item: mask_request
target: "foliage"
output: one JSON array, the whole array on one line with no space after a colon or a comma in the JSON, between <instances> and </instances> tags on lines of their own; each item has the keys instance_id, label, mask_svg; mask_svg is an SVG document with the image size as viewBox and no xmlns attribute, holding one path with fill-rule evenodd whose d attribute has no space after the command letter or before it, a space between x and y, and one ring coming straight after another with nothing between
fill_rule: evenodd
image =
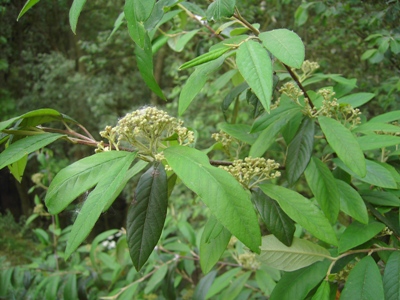
<instances>
[{"instance_id":1,"label":"foliage","mask_svg":"<svg viewBox=\"0 0 400 300\"><path fill-rule=\"evenodd\" d=\"M399 203L399 110L368 119L358 108L374 98L374 93L353 92L357 81L337 74L317 73L320 64L305 60L305 48L300 36L288 29L265 30L242 15L234 0L215 0L206 7L174 0L144 1L127 0L113 31L114 37L125 19L129 35L133 39L137 66L144 82L161 100L167 97L158 83L153 68L153 57L167 42L175 52L182 52L198 34L213 34L220 40L180 65L180 70L194 69L186 80L176 105L179 115L184 115L205 86L216 91L226 89L224 96L219 99L221 131L212 137L217 141L205 150L193 128L184 127L182 122L155 107L144 107L126 115L114 127L109 125L99 135L108 141L95 139L84 126L71 117L53 109L34 110L0 123L5 149L0 155L0 169L7 166L17 179L23 174L27 155L60 140L95 147L96 153L75 162L58 172L49 185L44 201L53 219L51 231L55 240L66 240L65 253L57 242L52 245L55 256L45 256L54 273L35 286L35 295L57 295L63 291L78 293L79 282L84 281L83 288L91 299L90 283L84 279L97 269L95 254L98 243L112 233L102 233L93 241L89 255L91 264L88 268L79 257L87 246L81 246L101 214L109 208L130 180L140 173L127 217L126 230L118 240L116 252L97 254L107 272L99 275L108 288L93 288L93 294L107 299L145 297L156 291L161 292L165 298L224 299L268 297L272 299L330 299L338 293L345 299L397 297L400 283L391 278L399 278L398 257L400 232L398 211ZM374 50L366 50L360 58L376 64L397 53L398 33L394 30L375 33L367 38ZM61 229L56 219L76 198L89 190L72 228ZM320 18L326 18L325 3L304 3L298 9L295 16L296 26L305 25L312 6ZM172 194L183 185L189 189L197 207L191 212L186 208L180 212ZM17 268L2 271L2 297L13 290L13 273L20 274ZM70 28L75 32L85 1L74 0L70 12ZM71 259L65 273L59 273L58 258ZM189 213L207 218L196 225L189 225ZM47 245L51 244L48 232L36 230L39 239ZM184 28L189 18L200 24L201 28ZM28 0L19 18L38 1ZM338 15L351 9L349 5L338 10ZM48 122L56 122L57 126L45 127ZM142 283L149 278L144 291ZM385 268L383 278L379 268ZM191 199L186 194L183 201Z\"/></svg>"}]
</instances>

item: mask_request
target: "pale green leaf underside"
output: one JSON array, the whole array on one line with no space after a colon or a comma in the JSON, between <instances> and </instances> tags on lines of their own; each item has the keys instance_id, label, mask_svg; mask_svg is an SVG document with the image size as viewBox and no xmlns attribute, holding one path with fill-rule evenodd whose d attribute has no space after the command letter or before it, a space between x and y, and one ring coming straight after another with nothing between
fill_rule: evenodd
<instances>
[{"instance_id":1,"label":"pale green leaf underside","mask_svg":"<svg viewBox=\"0 0 400 300\"><path fill-rule=\"evenodd\" d=\"M293 271L305 267L323 259L331 257L328 250L312 242L294 237L293 240L292 245L289 247L280 242L274 235L270 235L262 237L261 254L257 257L261 262L271 267L284 271Z\"/></svg>"}]
</instances>

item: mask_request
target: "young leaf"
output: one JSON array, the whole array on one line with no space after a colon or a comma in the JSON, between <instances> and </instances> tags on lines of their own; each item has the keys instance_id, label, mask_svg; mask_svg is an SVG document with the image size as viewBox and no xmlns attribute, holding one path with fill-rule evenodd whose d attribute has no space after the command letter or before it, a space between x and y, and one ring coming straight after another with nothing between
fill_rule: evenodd
<instances>
[{"instance_id":1,"label":"young leaf","mask_svg":"<svg viewBox=\"0 0 400 300\"><path fill-rule=\"evenodd\" d=\"M354 94L348 95L338 99L338 103L345 103L349 104L353 107L355 108L360 106L370 101L375 95L376 94L370 93L356 93Z\"/></svg>"},{"instance_id":2,"label":"young leaf","mask_svg":"<svg viewBox=\"0 0 400 300\"><path fill-rule=\"evenodd\" d=\"M233 16L235 4L236 0L214 0L209 6L206 12L207 19L210 20L218 21L225 17L226 18Z\"/></svg>"},{"instance_id":3,"label":"young leaf","mask_svg":"<svg viewBox=\"0 0 400 300\"><path fill-rule=\"evenodd\" d=\"M265 47L277 58L283 63L291 67L296 68L301 68L305 55L305 48L303 43L300 37L295 33L287 29L277 29L270 31L261 33L259 37Z\"/></svg>"},{"instance_id":4,"label":"young leaf","mask_svg":"<svg viewBox=\"0 0 400 300\"><path fill-rule=\"evenodd\" d=\"M355 190L348 184L341 180L336 179L337 186L339 191L340 199L340 208L343 212L364 224L368 224L368 214L367 209L364 202L359 193Z\"/></svg>"},{"instance_id":5,"label":"young leaf","mask_svg":"<svg viewBox=\"0 0 400 300\"><path fill-rule=\"evenodd\" d=\"M84 5L86 2L86 0L74 0L70 9L69 15L70 27L74 34L76 34L76 28L79 16L82 10Z\"/></svg>"},{"instance_id":6,"label":"young leaf","mask_svg":"<svg viewBox=\"0 0 400 300\"><path fill-rule=\"evenodd\" d=\"M279 206L278 203L267 196L259 189L256 190L252 192L252 200L261 218L266 225L268 231L275 235L281 242L287 246L291 246L295 229L294 223Z\"/></svg>"},{"instance_id":7,"label":"young leaf","mask_svg":"<svg viewBox=\"0 0 400 300\"><path fill-rule=\"evenodd\" d=\"M325 280L324 279L314 295L311 300L330 300L330 286L328 281Z\"/></svg>"},{"instance_id":8,"label":"young leaf","mask_svg":"<svg viewBox=\"0 0 400 300\"><path fill-rule=\"evenodd\" d=\"M197 66L217 59L223 55L223 54L229 50L231 50L231 48L225 47L226 48L221 48L214 50L210 51L195 58L183 64L179 67L179 70L182 70Z\"/></svg>"},{"instance_id":9,"label":"young leaf","mask_svg":"<svg viewBox=\"0 0 400 300\"><path fill-rule=\"evenodd\" d=\"M37 134L23 138L8 146L4 151L0 153L0 170L6 166L18 161L28 154L35 151L40 149L57 140L65 136L65 135L54 133L40 133L42 134Z\"/></svg>"},{"instance_id":10,"label":"young leaf","mask_svg":"<svg viewBox=\"0 0 400 300\"><path fill-rule=\"evenodd\" d=\"M85 201L83 206L79 213L77 218L74 223L68 238L65 254L65 259L67 259L79 246L91 231L103 210L112 197L114 199L119 195L115 195L114 190L118 188L121 182L124 180L126 172L134 159L137 153L130 153L113 162L113 165L108 168L94 190L89 195Z\"/></svg>"},{"instance_id":11,"label":"young leaf","mask_svg":"<svg viewBox=\"0 0 400 300\"><path fill-rule=\"evenodd\" d=\"M340 203L340 197L338 189L336 183L335 179L328 167L322 162L318 158L312 157L309 163L305 172L306 179L309 186L321 208L325 215L332 224L335 223L339 213Z\"/></svg>"},{"instance_id":12,"label":"young leaf","mask_svg":"<svg viewBox=\"0 0 400 300\"><path fill-rule=\"evenodd\" d=\"M365 177L367 172L366 168L366 164L364 156L359 144L351 132L345 127L337 121L331 118L321 116L317 118L323 132L324 133L329 144L343 162L349 168L360 177Z\"/></svg>"},{"instance_id":13,"label":"young leaf","mask_svg":"<svg viewBox=\"0 0 400 300\"><path fill-rule=\"evenodd\" d=\"M375 236L385 228L384 224L378 222L372 221L368 224L363 224L356 222L351 223L342 234L339 240L339 244L338 249L339 253L342 253L346 251L364 243L371 239Z\"/></svg>"},{"instance_id":14,"label":"young leaf","mask_svg":"<svg viewBox=\"0 0 400 300\"><path fill-rule=\"evenodd\" d=\"M257 218L248 193L243 188L230 174L223 170L210 165L207 155L193 148L178 146L173 146L164 150L164 154L170 166L187 187L196 193L210 209L213 214L222 225L254 252L259 253L259 247L261 243L261 236Z\"/></svg>"},{"instance_id":15,"label":"young leaf","mask_svg":"<svg viewBox=\"0 0 400 300\"><path fill-rule=\"evenodd\" d=\"M206 224L203 232L201 237L200 246L200 265L202 270L204 274L208 273L212 268L218 261L224 252L229 242L231 237L231 233L223 226L218 222L214 216L211 216Z\"/></svg>"},{"instance_id":16,"label":"young leaf","mask_svg":"<svg viewBox=\"0 0 400 300\"><path fill-rule=\"evenodd\" d=\"M139 271L148 259L154 248L157 244L163 228L166 216L168 203L168 196L167 177L163 164L158 164L157 166L153 166L141 176L135 191L135 198L129 209L127 219L127 239L131 258L137 271Z\"/></svg>"},{"instance_id":17,"label":"young leaf","mask_svg":"<svg viewBox=\"0 0 400 300\"><path fill-rule=\"evenodd\" d=\"M294 299L305 299L307 295L313 288L317 286L326 275L331 261L325 260L324 261L318 262L310 266L291 272L286 272L276 286L273 291L269 299L271 300Z\"/></svg>"},{"instance_id":18,"label":"young leaf","mask_svg":"<svg viewBox=\"0 0 400 300\"><path fill-rule=\"evenodd\" d=\"M400 137L396 136L370 134L372 135L367 135L357 138L357 140L360 146L363 151L378 149L393 146L400 144ZM400 132L400 127L399 130Z\"/></svg>"},{"instance_id":19,"label":"young leaf","mask_svg":"<svg viewBox=\"0 0 400 300\"><path fill-rule=\"evenodd\" d=\"M331 257L328 250L312 242L294 237L291 246L289 247L283 244L273 235L269 235L262 238L261 253L258 258L261 262L271 267L284 271L294 271L312 264L318 261L322 261L323 259Z\"/></svg>"},{"instance_id":20,"label":"young leaf","mask_svg":"<svg viewBox=\"0 0 400 300\"><path fill-rule=\"evenodd\" d=\"M316 237L330 244L337 245L337 241L336 236L328 220L320 210L306 198L299 194L293 191L283 187L270 184L261 184L260 187L263 192L273 199L275 199L286 214L292 219Z\"/></svg>"},{"instance_id":21,"label":"young leaf","mask_svg":"<svg viewBox=\"0 0 400 300\"><path fill-rule=\"evenodd\" d=\"M315 125L314 121L310 118L304 118L302 123L295 136L292 140L288 147L286 158L286 170L287 178L289 185L294 184L299 178L306 168L310 160L313 148L314 140Z\"/></svg>"},{"instance_id":22,"label":"young leaf","mask_svg":"<svg viewBox=\"0 0 400 300\"><path fill-rule=\"evenodd\" d=\"M17 20L18 22L20 18L32 7L40 1L41 0L27 0L27 1L21 10L17 18Z\"/></svg>"},{"instance_id":23,"label":"young leaf","mask_svg":"<svg viewBox=\"0 0 400 300\"><path fill-rule=\"evenodd\" d=\"M385 298L387 300L396 300L400 299L400 252L395 250L390 256L386 264L386 265L383 277L383 283Z\"/></svg>"},{"instance_id":24,"label":"young leaf","mask_svg":"<svg viewBox=\"0 0 400 300\"><path fill-rule=\"evenodd\" d=\"M266 111L270 112L270 104L273 91L273 76L271 60L267 51L257 42L250 40L241 44L237 50L236 59L237 66L240 72L251 88L259 99Z\"/></svg>"},{"instance_id":25,"label":"young leaf","mask_svg":"<svg viewBox=\"0 0 400 300\"><path fill-rule=\"evenodd\" d=\"M352 300L356 299L371 300L384 299L384 293L383 289L382 278L378 267L374 260L371 256L366 256L359 262L356 265L351 271L348 277L340 298L342 300Z\"/></svg>"}]
</instances>

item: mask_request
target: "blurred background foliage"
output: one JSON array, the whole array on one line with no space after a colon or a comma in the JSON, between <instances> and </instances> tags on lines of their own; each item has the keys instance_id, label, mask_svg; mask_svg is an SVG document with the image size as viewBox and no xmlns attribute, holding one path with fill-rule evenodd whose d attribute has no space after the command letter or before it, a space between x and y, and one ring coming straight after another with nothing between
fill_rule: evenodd
<instances>
[{"instance_id":1,"label":"blurred background foliage","mask_svg":"<svg viewBox=\"0 0 400 300\"><path fill-rule=\"evenodd\" d=\"M167 98L166 102L152 94L141 79L133 54L134 46L124 25L110 37L115 21L123 9L124 1L93 0L86 3L78 24L77 35L72 34L68 21L68 12L73 0L42 0L30 10L17 23L16 19L26 0L0 0L0 121L38 108L52 108L70 116L84 125L96 138L105 125L114 125L124 114L144 105L157 105L177 116L177 102L181 89L191 71L177 71L181 64L205 52L220 40L207 29L198 32L181 51L177 49L172 35L167 43L160 48L153 59L155 76ZM400 109L400 2L396 0L382 1L367 0L321 1L289 0L237 0L237 5L242 15L252 23L258 23L262 31L283 28L292 29L303 39L306 49L306 59L318 62L322 73L339 74L357 81L356 91L375 93L375 99L361 108L368 118L390 110ZM37 270L37 264L42 264L40 274L26 269L17 271L11 276L24 278L20 283L21 290L16 291L15 297L27 294L31 285L48 277L49 272L65 270L56 285L67 286L74 275L80 278L78 291L94 299L142 277L133 273L129 259L117 255L118 248L111 248L113 259L100 255L100 268L88 262L87 255L90 251L83 246L71 262L63 266L57 266L51 253L58 251L62 252L65 246L62 236L67 233L79 203L70 208L71 214L60 216L62 232L53 233L54 220L36 211L46 189L32 179L34 174L42 174L42 183L47 183L59 169L72 162L92 153L93 149L59 143L29 157L28 169L21 183L15 182L5 169L1 173L0 211L3 215L0 220L0 231L12 234L3 236L0 244L7 246L0 253L2 265L7 266L31 263L31 269ZM190 248L184 248L183 244L195 245L199 230L204 224L204 209L189 191L177 188L171 196L170 217L165 230L177 234L170 247L156 253L145 273L149 273L158 260L168 261L174 257L169 251L181 251L182 255L174 262L184 284L175 283L182 299L190 299L196 291L192 288L200 281L199 266L194 264ZM218 124L224 120L221 108L222 101L233 87L218 80L220 75L215 74L215 81L210 81L182 117L187 125L195 130L199 138L198 148L207 148L212 144L211 133L218 131ZM90 238L105 230L123 227L127 205L132 200L134 187L130 185L109 212L104 215ZM183 14L179 14L160 28L156 35L161 37L165 32L199 29L199 24ZM224 268L232 263L235 268L242 253L240 246L232 247ZM279 276L268 269L258 273L269 278L265 290L272 289ZM205 10L209 2L197 0L193 2ZM158 288L160 282L154 279L155 285L146 290L150 294ZM250 108L237 116L243 120L249 117ZM44 287L36 296L51 295ZM129 289L133 295L142 282ZM126 249L125 242L117 239L121 249ZM24 222L33 213L35 220ZM209 23L215 31L218 24ZM255 289L256 284L250 283L250 290ZM57 242L51 241L52 237L57 236ZM98 272L104 266L105 274ZM164 296L173 292L166 290ZM40 255L35 261L30 258ZM15 222L7 210L12 212Z\"/></svg>"}]
</instances>

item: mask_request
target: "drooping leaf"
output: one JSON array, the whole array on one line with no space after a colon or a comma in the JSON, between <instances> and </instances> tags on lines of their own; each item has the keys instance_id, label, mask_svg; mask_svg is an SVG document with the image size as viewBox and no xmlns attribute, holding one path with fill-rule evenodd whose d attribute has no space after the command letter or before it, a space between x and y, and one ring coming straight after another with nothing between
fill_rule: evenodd
<instances>
[{"instance_id":1,"label":"drooping leaf","mask_svg":"<svg viewBox=\"0 0 400 300\"><path fill-rule=\"evenodd\" d=\"M219 125L220 129L228 134L233 137L241 141L251 145L255 142L259 134L255 133L250 133L251 126L244 124L235 124L223 123Z\"/></svg>"},{"instance_id":2,"label":"drooping leaf","mask_svg":"<svg viewBox=\"0 0 400 300\"><path fill-rule=\"evenodd\" d=\"M224 252L229 242L231 237L231 233L223 226L218 222L214 216L211 216L206 224L200 240L200 265L203 273L205 274L209 272L212 268L218 261Z\"/></svg>"},{"instance_id":3,"label":"drooping leaf","mask_svg":"<svg viewBox=\"0 0 400 300\"><path fill-rule=\"evenodd\" d=\"M172 146L163 151L169 165L188 188L195 192L210 209L213 214L222 225L254 252L259 253L259 247L261 243L261 236L257 218L251 202L249 193L245 191L239 183L230 174L223 170L210 165L207 155L195 149L181 146Z\"/></svg>"},{"instance_id":4,"label":"drooping leaf","mask_svg":"<svg viewBox=\"0 0 400 300\"><path fill-rule=\"evenodd\" d=\"M316 292L311 300L330 300L330 286L328 281L324 280L323 280Z\"/></svg>"},{"instance_id":5,"label":"drooping leaf","mask_svg":"<svg viewBox=\"0 0 400 300\"><path fill-rule=\"evenodd\" d=\"M139 47L143 49L145 46L145 40L148 35L143 23L138 20L136 8L135 6L140 2L139 0L126 0L125 3L124 10L124 14L127 21L128 31L130 35L133 40ZM150 4L153 1L149 1ZM142 2L146 2L147 1L140 1Z\"/></svg>"},{"instance_id":6,"label":"drooping leaf","mask_svg":"<svg viewBox=\"0 0 400 300\"><path fill-rule=\"evenodd\" d=\"M362 198L366 201L375 205L382 206L392 206L399 207L400 205L400 201L399 197L389 192L381 191L373 191L367 190L365 191L361 191L360 193Z\"/></svg>"},{"instance_id":7,"label":"drooping leaf","mask_svg":"<svg viewBox=\"0 0 400 300\"><path fill-rule=\"evenodd\" d=\"M121 151L105 151L82 159L68 166L60 171L53 179L46 194L45 202L48 209L51 214L58 214L80 195L94 186L104 177L107 176L108 169L118 161L129 155L129 152Z\"/></svg>"},{"instance_id":8,"label":"drooping leaf","mask_svg":"<svg viewBox=\"0 0 400 300\"><path fill-rule=\"evenodd\" d=\"M212 271L202 278L196 288L193 295L193 300L203 300L207 299L206 296L210 288L214 281L217 274L217 271Z\"/></svg>"},{"instance_id":9,"label":"drooping leaf","mask_svg":"<svg viewBox=\"0 0 400 300\"><path fill-rule=\"evenodd\" d=\"M138 67L141 75L147 86L158 96L165 101L166 99L161 89L156 81L154 77L153 68L153 60L151 43L147 33L144 38L144 47L135 47L135 53Z\"/></svg>"},{"instance_id":10,"label":"drooping leaf","mask_svg":"<svg viewBox=\"0 0 400 300\"><path fill-rule=\"evenodd\" d=\"M208 62L215 60L219 58L231 48L225 47L226 48L215 49L217 50L212 50L193 59L183 64L179 67L179 70L182 70L201 65Z\"/></svg>"},{"instance_id":11,"label":"drooping leaf","mask_svg":"<svg viewBox=\"0 0 400 300\"><path fill-rule=\"evenodd\" d=\"M275 235L281 242L287 246L291 246L295 229L294 223L279 206L278 203L267 196L260 190L256 189L255 191L252 191L252 200L261 218L264 222L269 232Z\"/></svg>"},{"instance_id":12,"label":"drooping leaf","mask_svg":"<svg viewBox=\"0 0 400 300\"><path fill-rule=\"evenodd\" d=\"M283 244L273 235L269 235L262 238L261 252L258 258L258 260L273 268L284 271L294 271L303 268L323 259L331 257L328 250L312 242L294 237L291 246L289 247Z\"/></svg>"},{"instance_id":13,"label":"drooping leaf","mask_svg":"<svg viewBox=\"0 0 400 300\"><path fill-rule=\"evenodd\" d=\"M125 5L129 11L133 11L134 15L136 21L141 22L143 22L147 20L150 16L153 10L156 0L149 0L145 1L137 0L126 0Z\"/></svg>"},{"instance_id":14,"label":"drooping leaf","mask_svg":"<svg viewBox=\"0 0 400 300\"><path fill-rule=\"evenodd\" d=\"M332 224L335 223L339 213L340 205L340 197L336 181L333 175L327 166L316 157L312 157L309 163L305 172L306 179L309 186L321 208L325 215Z\"/></svg>"},{"instance_id":15,"label":"drooping leaf","mask_svg":"<svg viewBox=\"0 0 400 300\"><path fill-rule=\"evenodd\" d=\"M108 35L107 41L111 38L120 27L123 23L124 18L125 20L125 16L124 12L121 12L117 18L114 23L114 26L112 31L109 36Z\"/></svg>"},{"instance_id":16,"label":"drooping leaf","mask_svg":"<svg viewBox=\"0 0 400 300\"><path fill-rule=\"evenodd\" d=\"M128 211L127 224L127 239L131 258L137 271L139 271L148 259L154 248L157 244L161 234L165 221L168 203L168 196L167 177L163 164L159 164L152 167L141 176L135 191L135 198Z\"/></svg>"},{"instance_id":17,"label":"drooping leaf","mask_svg":"<svg viewBox=\"0 0 400 300\"><path fill-rule=\"evenodd\" d=\"M360 146L363 151L378 149L393 146L400 144L400 137L396 136L386 135L378 135L372 134L374 135L367 135L357 138L357 140ZM399 127L399 131L400 133L400 129Z\"/></svg>"},{"instance_id":18,"label":"drooping leaf","mask_svg":"<svg viewBox=\"0 0 400 300\"><path fill-rule=\"evenodd\" d=\"M353 107L355 108L360 106L370 101L375 95L376 94L370 93L356 93L354 94L348 95L338 99L338 103L345 103L349 104Z\"/></svg>"},{"instance_id":19,"label":"drooping leaf","mask_svg":"<svg viewBox=\"0 0 400 300\"><path fill-rule=\"evenodd\" d=\"M340 196L340 208L343 212L364 224L368 224L368 214L367 209L364 202L359 193L355 190L348 184L341 180L336 180Z\"/></svg>"},{"instance_id":20,"label":"drooping leaf","mask_svg":"<svg viewBox=\"0 0 400 300\"><path fill-rule=\"evenodd\" d=\"M336 163L335 164L348 173L359 180L380 187L396 189L397 185L390 171L389 171L384 167L374 161L369 160L365 160L366 164L367 173L365 177L360 177L356 174L347 166L339 159L336 158L332 160Z\"/></svg>"},{"instance_id":21,"label":"drooping leaf","mask_svg":"<svg viewBox=\"0 0 400 300\"><path fill-rule=\"evenodd\" d=\"M385 298L387 300L396 300L400 299L400 252L395 250L390 256L386 264L386 265L383 277L383 283Z\"/></svg>"},{"instance_id":22,"label":"drooping leaf","mask_svg":"<svg viewBox=\"0 0 400 300\"><path fill-rule=\"evenodd\" d=\"M273 199L277 201L285 213L292 219L316 237L330 244L337 245L337 241L336 236L328 220L320 210L306 198L295 192L284 187L270 184L261 184L260 187L263 192Z\"/></svg>"},{"instance_id":23,"label":"drooping leaf","mask_svg":"<svg viewBox=\"0 0 400 300\"><path fill-rule=\"evenodd\" d=\"M222 19L223 18L231 17L233 15L235 6L236 0L214 0L209 6L206 12L207 19L209 20L213 20L218 21Z\"/></svg>"},{"instance_id":24,"label":"drooping leaf","mask_svg":"<svg viewBox=\"0 0 400 300\"><path fill-rule=\"evenodd\" d=\"M272 89L273 85L273 73L271 60L267 51L257 42L250 40L240 45L237 51L236 58L236 62L239 70L242 75L250 87L254 92L267 112L270 112L270 104L273 91Z\"/></svg>"},{"instance_id":25,"label":"drooping leaf","mask_svg":"<svg viewBox=\"0 0 400 300\"><path fill-rule=\"evenodd\" d=\"M86 0L74 0L70 9L69 16L70 27L74 34L76 34L76 28L79 16L86 2Z\"/></svg>"},{"instance_id":26,"label":"drooping leaf","mask_svg":"<svg viewBox=\"0 0 400 300\"><path fill-rule=\"evenodd\" d=\"M342 300L351 300L358 299L369 300L384 299L384 293L381 274L377 265L374 260L371 256L366 256L359 262L356 265L351 271L348 277L340 298Z\"/></svg>"},{"instance_id":27,"label":"drooping leaf","mask_svg":"<svg viewBox=\"0 0 400 300\"><path fill-rule=\"evenodd\" d=\"M286 169L287 179L290 186L297 181L301 175L305 170L310 160L313 148L314 140L315 125L314 121L310 118L304 118L302 123L298 131L295 136L292 140L288 147L286 158Z\"/></svg>"},{"instance_id":28,"label":"drooping leaf","mask_svg":"<svg viewBox=\"0 0 400 300\"><path fill-rule=\"evenodd\" d=\"M66 136L62 134L52 133L42 133L23 138L9 145L4 151L0 153L0 170L6 166L18 161L28 154L40 149L57 140Z\"/></svg>"},{"instance_id":29,"label":"drooping leaf","mask_svg":"<svg viewBox=\"0 0 400 300\"><path fill-rule=\"evenodd\" d=\"M384 229L385 225L379 222L371 221L367 224L362 224L356 221L354 221L348 226L342 234L339 240L339 244L338 249L339 253L342 253L346 251L364 243L371 239Z\"/></svg>"},{"instance_id":30,"label":"drooping leaf","mask_svg":"<svg viewBox=\"0 0 400 300\"><path fill-rule=\"evenodd\" d=\"M366 168L366 164L364 156L360 146L356 139L350 131L345 127L337 121L331 118L320 116L318 120L322 130L329 144L346 166L352 170L356 174L360 177L365 177L367 172Z\"/></svg>"},{"instance_id":31,"label":"drooping leaf","mask_svg":"<svg viewBox=\"0 0 400 300\"><path fill-rule=\"evenodd\" d=\"M32 7L40 1L41 0L27 0L27 1L21 10L17 18L17 20L18 22L20 18Z\"/></svg>"},{"instance_id":32,"label":"drooping leaf","mask_svg":"<svg viewBox=\"0 0 400 300\"><path fill-rule=\"evenodd\" d=\"M130 153L113 162L113 163L107 170L107 171L100 180L96 187L88 196L78 214L78 216L74 223L68 238L65 254L66 259L72 254L89 234L105 207L112 197L116 198L118 196L113 193L119 187L120 183L124 180L126 172L137 154L135 153Z\"/></svg>"},{"instance_id":33,"label":"drooping leaf","mask_svg":"<svg viewBox=\"0 0 400 300\"><path fill-rule=\"evenodd\" d=\"M277 58L283 63L291 67L296 68L301 68L305 55L305 48L303 43L300 37L295 33L287 29L278 29L270 31L264 32L259 35L259 37L265 47Z\"/></svg>"},{"instance_id":34,"label":"drooping leaf","mask_svg":"<svg viewBox=\"0 0 400 300\"><path fill-rule=\"evenodd\" d=\"M325 276L331 262L325 259L324 261L318 262L310 266L291 272L286 272L276 286L273 291L269 299L271 300L296 299L305 299L308 293L314 288L318 285Z\"/></svg>"}]
</instances>

